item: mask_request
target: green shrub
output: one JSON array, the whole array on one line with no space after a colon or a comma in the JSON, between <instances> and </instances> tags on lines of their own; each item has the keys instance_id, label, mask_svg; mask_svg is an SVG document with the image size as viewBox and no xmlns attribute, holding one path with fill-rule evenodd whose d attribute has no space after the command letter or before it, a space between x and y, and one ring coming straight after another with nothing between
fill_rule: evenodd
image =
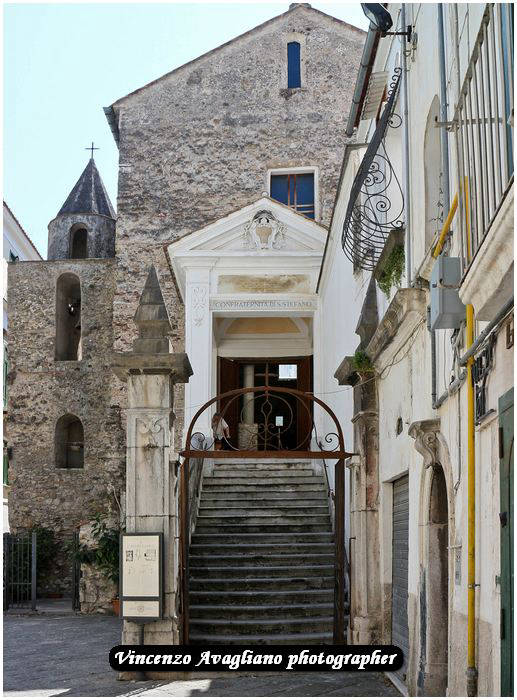
<instances>
[{"instance_id":1,"label":"green shrub","mask_svg":"<svg viewBox=\"0 0 517 700\"><path fill-rule=\"evenodd\" d=\"M403 245L396 245L387 258L383 267L382 272L378 280L379 287L388 298L392 287L395 286L399 287L401 283L405 260L404 247Z\"/></svg>"}]
</instances>

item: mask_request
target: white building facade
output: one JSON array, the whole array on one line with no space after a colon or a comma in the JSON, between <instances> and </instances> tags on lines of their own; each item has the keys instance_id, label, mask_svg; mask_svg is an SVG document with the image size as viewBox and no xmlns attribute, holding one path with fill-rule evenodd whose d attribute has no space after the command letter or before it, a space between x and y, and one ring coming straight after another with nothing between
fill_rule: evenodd
<instances>
[{"instance_id":1,"label":"white building facade","mask_svg":"<svg viewBox=\"0 0 517 700\"><path fill-rule=\"evenodd\" d=\"M507 695L513 692L513 151L513 6L502 4L388 4L394 30L404 35L383 37L372 23L366 42L347 133L356 135L356 145L347 149L318 290L319 303L327 319L341 319L358 334L337 360L322 333L322 363L332 362L341 388L353 393L353 451L359 454L351 460L350 553L352 580L350 642L391 642L403 648L407 662L394 680L411 695Z\"/></svg>"}]
</instances>

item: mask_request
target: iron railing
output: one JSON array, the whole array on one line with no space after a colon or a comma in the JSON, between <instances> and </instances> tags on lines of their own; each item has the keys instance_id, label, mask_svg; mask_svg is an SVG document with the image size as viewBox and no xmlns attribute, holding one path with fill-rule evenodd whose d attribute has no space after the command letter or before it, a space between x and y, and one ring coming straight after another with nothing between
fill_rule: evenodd
<instances>
[{"instance_id":1,"label":"iron railing","mask_svg":"<svg viewBox=\"0 0 517 700\"><path fill-rule=\"evenodd\" d=\"M462 257L468 267L485 237L513 180L513 9L510 4L496 4L488 3L486 8L465 75L453 121L457 141L458 165L458 190L463 193L462 203L466 210L466 225L462 235L463 244Z\"/></svg>"},{"instance_id":2,"label":"iron railing","mask_svg":"<svg viewBox=\"0 0 517 700\"><path fill-rule=\"evenodd\" d=\"M36 611L36 556L37 538L36 531L28 534L16 534L4 533L3 543L4 547L3 557L4 581L4 610L30 608Z\"/></svg>"},{"instance_id":3,"label":"iron railing","mask_svg":"<svg viewBox=\"0 0 517 700\"><path fill-rule=\"evenodd\" d=\"M385 146L385 138L388 127L396 128L402 124L400 116L394 113L400 83L401 69L397 68L390 83L387 102L352 184L342 234L342 247L346 256L353 262L354 266L366 270L374 270L390 232L403 227L404 197L396 171L392 165Z\"/></svg>"},{"instance_id":4,"label":"iron railing","mask_svg":"<svg viewBox=\"0 0 517 700\"><path fill-rule=\"evenodd\" d=\"M345 640L346 577L348 569L344 539L345 501L345 460L353 454L345 451L343 433L336 416L329 406L312 394L281 387L260 386L234 390L217 395L205 403L193 416L186 435L186 448L179 453L183 457L179 495L180 585L181 594L182 644L189 644L189 546L191 534L191 520L192 508L190 500L194 490L191 486L192 470L197 460L208 459L222 459L235 457L254 460L264 458L328 459L334 461L335 506L333 527L335 544L334 561L335 578L334 609L334 644L343 644ZM221 410L222 418L233 402L251 396L254 402L260 402L260 408L254 412L256 420L259 409L262 417L257 424L257 438L249 442L246 449L233 444L226 438L224 449L214 449L214 439L205 439L204 434L194 431L197 419L214 405L225 407ZM299 437L298 444L291 450L282 448L282 433L272 420L272 398L285 403L288 396L304 411L311 416L310 428L307 435ZM315 428L312 416L312 408L316 403L330 419L336 431L327 433L318 444L325 445L326 449L311 449L311 436ZM290 423L290 417L286 422L285 429Z\"/></svg>"}]
</instances>

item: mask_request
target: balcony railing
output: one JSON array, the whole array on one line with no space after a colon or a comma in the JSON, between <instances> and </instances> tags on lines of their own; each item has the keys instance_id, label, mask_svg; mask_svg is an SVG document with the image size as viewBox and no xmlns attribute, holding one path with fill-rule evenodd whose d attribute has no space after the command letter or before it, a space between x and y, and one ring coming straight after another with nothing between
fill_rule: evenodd
<instances>
[{"instance_id":1,"label":"balcony railing","mask_svg":"<svg viewBox=\"0 0 517 700\"><path fill-rule=\"evenodd\" d=\"M342 232L342 247L345 254L354 264L354 269L373 270L378 261L390 232L403 226L404 199L402 189L395 169L389 159L385 144L385 138L388 127L397 128L401 123L401 119L394 111L399 88L401 69L397 67L389 86L388 97L383 110L352 185Z\"/></svg>"},{"instance_id":2,"label":"balcony railing","mask_svg":"<svg viewBox=\"0 0 517 700\"><path fill-rule=\"evenodd\" d=\"M509 4L490 4L486 8L461 90L454 118L456 130L458 161L459 191L464 193L463 204L466 208L466 225L463 236L463 258L468 266L484 239L513 179L513 7Z\"/></svg>"}]
</instances>

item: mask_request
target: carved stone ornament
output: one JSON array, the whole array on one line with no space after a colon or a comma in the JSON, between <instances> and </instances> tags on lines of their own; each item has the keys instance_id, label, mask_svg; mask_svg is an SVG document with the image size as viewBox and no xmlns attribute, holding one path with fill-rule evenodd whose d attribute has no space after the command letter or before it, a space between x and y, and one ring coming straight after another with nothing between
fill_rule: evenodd
<instances>
[{"instance_id":1,"label":"carved stone ornament","mask_svg":"<svg viewBox=\"0 0 517 700\"><path fill-rule=\"evenodd\" d=\"M244 236L243 247L249 249L279 249L284 247L285 243L285 226L278 221L271 212L265 210L261 210L254 216L252 220L244 225Z\"/></svg>"},{"instance_id":2,"label":"carved stone ornament","mask_svg":"<svg viewBox=\"0 0 517 700\"><path fill-rule=\"evenodd\" d=\"M415 441L415 449L424 457L424 466L427 468L435 465L439 463L438 456L438 449L439 445L437 436L440 428L440 419L431 419L413 422L409 428L408 433Z\"/></svg>"},{"instance_id":3,"label":"carved stone ornament","mask_svg":"<svg viewBox=\"0 0 517 700\"><path fill-rule=\"evenodd\" d=\"M138 417L137 422L137 430L141 439L145 444L141 446L148 448L157 447L163 447L164 443L165 425L163 416L150 416L145 418L141 417Z\"/></svg>"},{"instance_id":4,"label":"carved stone ornament","mask_svg":"<svg viewBox=\"0 0 517 700\"><path fill-rule=\"evenodd\" d=\"M208 288L205 286L197 286L193 288L193 298L192 302L193 316L193 321L196 326L201 326L203 322L208 303L207 304Z\"/></svg>"}]
</instances>

